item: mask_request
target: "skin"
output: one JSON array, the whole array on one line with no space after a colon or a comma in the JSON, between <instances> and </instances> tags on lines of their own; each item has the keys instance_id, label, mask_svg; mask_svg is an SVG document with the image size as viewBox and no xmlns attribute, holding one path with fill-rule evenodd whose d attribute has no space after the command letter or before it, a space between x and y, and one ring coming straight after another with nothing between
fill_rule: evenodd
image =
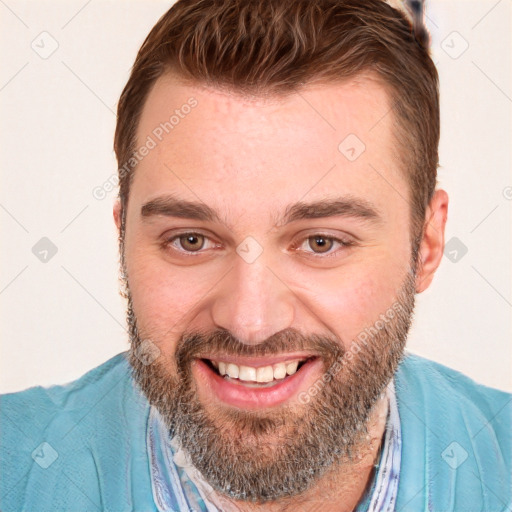
<instances>
[{"instance_id":1,"label":"skin","mask_svg":"<svg viewBox=\"0 0 512 512\"><path fill-rule=\"evenodd\" d=\"M391 306L410 264L411 253L409 187L397 161L393 138L393 119L386 91L370 74L344 83L307 85L298 93L282 98L250 99L197 84L185 83L168 74L157 81L146 102L138 129L138 146L142 146L154 129L192 96L199 103L137 164L126 212L125 259L134 310L141 330L154 340L172 372L176 341L185 331L224 328L247 344L256 345L281 330L293 327L306 332L331 333L348 343ZM360 448L360 461L351 467L341 467L326 475L300 500L287 502L286 507L225 502L225 510L284 510L311 500L310 510L353 510L368 484L385 425L386 402L378 403L369 423L370 442ZM421 293L430 285L443 253L448 197L444 190L437 190L426 212L424 234L420 247L416 292ZM288 206L298 201L311 202L342 196L364 198L379 214L378 223L348 216L298 220L286 225L276 223ZM205 204L217 211L222 222L202 221L159 215L143 217L140 210L148 201L167 194ZM189 256L177 238L167 246L164 240L190 231L206 235L204 248ZM349 161L337 148L346 135L355 133L367 149L354 161ZM250 265L235 250L250 235L264 250ZM354 242L349 248L335 243L327 254L307 239L317 233ZM199 378L196 383L199 399L214 409L217 398ZM120 203L114 206L114 217L119 230L121 223Z\"/></svg>"}]
</instances>

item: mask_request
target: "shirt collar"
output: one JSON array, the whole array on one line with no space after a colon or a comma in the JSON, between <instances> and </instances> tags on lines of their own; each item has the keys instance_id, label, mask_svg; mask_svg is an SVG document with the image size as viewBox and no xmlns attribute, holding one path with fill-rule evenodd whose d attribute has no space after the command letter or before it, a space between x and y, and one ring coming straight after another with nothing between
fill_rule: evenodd
<instances>
[{"instance_id":1,"label":"shirt collar","mask_svg":"<svg viewBox=\"0 0 512 512\"><path fill-rule=\"evenodd\" d=\"M373 480L370 490L363 498L356 509L356 512L390 512L394 511L397 497L401 463L401 428L395 389L394 380L392 379L386 390L389 401L388 414L379 464L376 476Z\"/></svg>"},{"instance_id":2,"label":"shirt collar","mask_svg":"<svg viewBox=\"0 0 512 512\"><path fill-rule=\"evenodd\" d=\"M154 500L159 512L179 512L184 511L219 512L219 508L208 497L213 495L213 489L190 462L176 440L169 438L169 433L164 422L155 407L151 405L149 417L146 442L149 456L151 481ZM356 512L389 512L394 511L398 490L401 456L401 429L395 390L394 379L392 379L386 389L389 402L388 414L378 469L369 490L356 508Z\"/></svg>"}]
</instances>

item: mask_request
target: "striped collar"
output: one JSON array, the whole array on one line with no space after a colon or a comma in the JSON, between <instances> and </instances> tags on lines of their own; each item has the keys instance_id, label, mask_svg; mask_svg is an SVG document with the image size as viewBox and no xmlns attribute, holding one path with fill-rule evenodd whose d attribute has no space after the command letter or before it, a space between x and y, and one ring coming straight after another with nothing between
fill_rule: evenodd
<instances>
[{"instance_id":1,"label":"striped collar","mask_svg":"<svg viewBox=\"0 0 512 512\"><path fill-rule=\"evenodd\" d=\"M207 496L213 496L212 488L191 464L175 439L169 440L169 435L164 423L155 407L151 406L146 439L150 463L151 482L154 500L159 512L217 512L221 510ZM394 512L398 490L401 456L401 430L394 384L392 379L386 390L389 401L388 415L379 464L371 486L354 512Z\"/></svg>"}]
</instances>

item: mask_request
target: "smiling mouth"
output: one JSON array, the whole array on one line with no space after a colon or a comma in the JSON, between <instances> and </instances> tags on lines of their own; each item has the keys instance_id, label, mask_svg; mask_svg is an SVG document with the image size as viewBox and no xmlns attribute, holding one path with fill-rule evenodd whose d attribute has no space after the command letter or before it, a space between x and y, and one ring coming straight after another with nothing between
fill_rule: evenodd
<instances>
[{"instance_id":1,"label":"smiling mouth","mask_svg":"<svg viewBox=\"0 0 512 512\"><path fill-rule=\"evenodd\" d=\"M300 371L303 365L317 357L306 357L308 358L294 359L269 365L256 367L245 365L240 365L220 360L201 359L213 371L225 380L234 384L239 384L248 387L262 388L275 386Z\"/></svg>"}]
</instances>

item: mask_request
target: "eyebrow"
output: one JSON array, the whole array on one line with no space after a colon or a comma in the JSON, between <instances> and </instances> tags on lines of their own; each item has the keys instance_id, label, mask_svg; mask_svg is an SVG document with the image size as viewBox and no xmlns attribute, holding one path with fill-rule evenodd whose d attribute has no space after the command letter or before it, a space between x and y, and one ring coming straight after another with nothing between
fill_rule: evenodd
<instances>
[{"instance_id":1,"label":"eyebrow","mask_svg":"<svg viewBox=\"0 0 512 512\"><path fill-rule=\"evenodd\" d=\"M197 220L202 221L221 222L220 218L216 211L203 203L190 201L177 198L171 195L156 198L144 204L141 209L141 217L149 217L159 215Z\"/></svg>"},{"instance_id":2,"label":"eyebrow","mask_svg":"<svg viewBox=\"0 0 512 512\"><path fill-rule=\"evenodd\" d=\"M287 207L284 214L277 221L275 226L284 225L300 220L324 218L339 216L356 218L373 223L380 223L382 219L378 209L366 200L348 196L347 197L329 198L307 203L300 201ZM151 200L143 205L141 209L141 217L148 218L158 215L221 223L227 225L216 211L203 203L181 199L171 195L166 195Z\"/></svg>"},{"instance_id":3,"label":"eyebrow","mask_svg":"<svg viewBox=\"0 0 512 512\"><path fill-rule=\"evenodd\" d=\"M286 210L280 222L287 224L291 222L306 219L311 219L324 218L338 216L352 217L367 221L374 223L380 222L382 218L377 208L365 200L348 196L331 199L321 200L309 203L299 202L289 206Z\"/></svg>"}]
</instances>

